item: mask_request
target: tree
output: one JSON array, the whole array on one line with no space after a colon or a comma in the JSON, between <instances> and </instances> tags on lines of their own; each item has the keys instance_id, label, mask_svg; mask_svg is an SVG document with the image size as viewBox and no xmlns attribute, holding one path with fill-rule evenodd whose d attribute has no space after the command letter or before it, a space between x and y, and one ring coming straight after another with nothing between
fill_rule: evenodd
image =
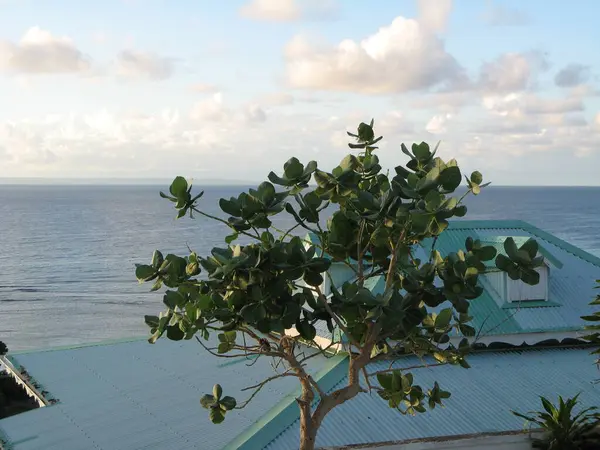
<instances>
[{"instance_id":1,"label":"tree","mask_svg":"<svg viewBox=\"0 0 600 450\"><path fill-rule=\"evenodd\" d=\"M297 377L302 390L299 398L301 450L314 449L318 429L328 412L362 392L375 391L392 407L405 414L423 413L451 395L436 384L427 390L415 383L409 370L386 370L370 373L369 363L400 354L411 354L435 359L434 364L455 364L468 367L465 355L471 346L467 338L476 332L469 324L469 302L483 294L477 276L486 270L485 261L495 260L496 265L513 279L534 285L540 280L535 268L542 264L535 240L529 240L519 249L510 237L505 243L507 257L477 240L466 239L465 250L443 255L435 248L439 236L447 228L451 217L463 217L468 210L462 202L467 194L478 195L484 186L482 174L474 171L466 180L466 193L453 198L463 179L456 160L443 161L425 142L400 149L409 158L405 166L396 166L394 175L384 174L376 154L377 144L372 123L361 123L356 134L347 133L357 141L348 145L358 154L349 154L330 173L319 169L315 160L304 165L295 157L286 162L281 176L271 172L263 184L228 200L220 199L219 206L229 219L212 216L198 206L203 192L193 195L191 185L182 177L175 178L168 194L160 194L174 203L179 217L199 215L219 222L231 230L222 248L214 248L206 258L192 252L185 257L155 251L150 265L137 265L136 276L142 282L153 282L152 291L167 286L163 301L167 309L158 316L144 317L151 331L150 343L164 335L173 340L196 338L212 356L231 358L254 356L276 358L285 369L257 385L249 399L240 405L231 396L224 396L220 384L200 400L214 423L221 423L230 409L243 408L266 383L284 376ZM306 356L298 350L302 342L317 348L315 323L324 321L331 332L335 329L343 334L349 352L348 384L332 393L325 393L306 369ZM330 271L332 263L345 264L354 274L353 280L334 287ZM365 281L378 275L385 278L385 291L377 295L365 288ZM292 215L295 225L287 230L278 229L271 220L280 213ZM420 261L414 254L418 245L426 247L428 257ZM216 332L219 344L213 349L203 342ZM330 280L331 293L322 291L324 276ZM312 233L316 240L305 240L297 232ZM459 343L449 337L453 332L465 336ZM333 212L325 224L320 216L333 208ZM436 314L429 310L443 304L448 306ZM248 244L235 244L242 236Z\"/></svg>"},{"instance_id":2,"label":"tree","mask_svg":"<svg viewBox=\"0 0 600 450\"><path fill-rule=\"evenodd\" d=\"M582 320L586 321L591 323L584 328L592 333L583 338L590 343L596 345L600 344L600 311L595 311L593 314L582 316ZM595 298L590 304L590 306L596 306L600 305L600 293ZM592 352L593 355L600 355L600 349L597 349ZM596 280L597 285L595 288L600 290L600 279ZM596 359L596 364L600 366L600 358Z\"/></svg>"},{"instance_id":3,"label":"tree","mask_svg":"<svg viewBox=\"0 0 600 450\"><path fill-rule=\"evenodd\" d=\"M6 344L2 341L0 341L0 356L3 356L7 354L8 352L8 348Z\"/></svg>"}]
</instances>

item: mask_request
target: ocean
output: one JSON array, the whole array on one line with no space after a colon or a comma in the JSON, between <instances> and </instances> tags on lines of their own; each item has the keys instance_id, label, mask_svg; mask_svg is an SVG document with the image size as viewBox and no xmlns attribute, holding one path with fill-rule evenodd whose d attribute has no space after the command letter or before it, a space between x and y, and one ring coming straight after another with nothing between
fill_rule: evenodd
<instances>
[{"instance_id":1,"label":"ocean","mask_svg":"<svg viewBox=\"0 0 600 450\"><path fill-rule=\"evenodd\" d=\"M51 347L146 335L148 331L143 321L143 314L157 314L162 308L161 293L148 293L149 285L138 285L134 275L135 263L148 263L154 249L185 255L190 247L200 254L207 254L212 247L223 244L223 236L229 232L223 225L201 218L176 220L172 203L157 196L161 186L10 186L0 186L0 338L13 350ZM558 187L490 187L478 196L468 198L469 211L465 219L518 219L527 221L600 257L600 188ZM207 212L219 215L218 199L238 194L243 187L211 187L207 189L201 203ZM280 226L293 223L291 219Z\"/></svg>"}]
</instances>

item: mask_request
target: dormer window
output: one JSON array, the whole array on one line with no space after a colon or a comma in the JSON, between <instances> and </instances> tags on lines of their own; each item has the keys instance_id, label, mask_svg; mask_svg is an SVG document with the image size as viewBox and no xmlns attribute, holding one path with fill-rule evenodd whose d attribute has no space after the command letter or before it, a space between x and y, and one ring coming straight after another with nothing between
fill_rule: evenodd
<instances>
[{"instance_id":1,"label":"dormer window","mask_svg":"<svg viewBox=\"0 0 600 450\"><path fill-rule=\"evenodd\" d=\"M543 265L535 270L540 274L540 279L538 285L529 285L519 280L512 280L505 272L504 275L506 285L505 294L505 301L510 302L546 301L548 301L548 296L549 290L548 286L549 278L549 269L547 265Z\"/></svg>"},{"instance_id":2,"label":"dormer window","mask_svg":"<svg viewBox=\"0 0 600 450\"><path fill-rule=\"evenodd\" d=\"M508 274L497 269L494 261L486 261L487 269L485 278L488 285L487 289L496 294L500 304L504 304L504 307L510 308L530 306L534 307L555 305L551 300L550 287L551 265L553 270L562 268L562 263L543 246L539 245L539 253L544 259L544 264L536 269L540 276L539 283L535 285L529 285L519 280L512 280ZM482 244L494 246L499 254L505 254L504 245L507 236L495 236L482 239ZM513 237L517 246L521 246L527 241L528 237Z\"/></svg>"}]
</instances>

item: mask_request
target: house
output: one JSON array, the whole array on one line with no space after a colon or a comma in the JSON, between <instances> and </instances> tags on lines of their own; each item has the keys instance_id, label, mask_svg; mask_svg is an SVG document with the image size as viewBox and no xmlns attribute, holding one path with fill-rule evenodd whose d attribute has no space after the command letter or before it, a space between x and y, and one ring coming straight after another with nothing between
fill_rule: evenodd
<instances>
[{"instance_id":1,"label":"house","mask_svg":"<svg viewBox=\"0 0 600 450\"><path fill-rule=\"evenodd\" d=\"M595 295L593 282L600 277L600 259L577 248L523 221L456 221L440 237L435 247L443 254L463 248L466 237L471 236L501 249L506 237L513 237L518 243L533 236L539 243L544 260L538 286L523 288L513 284L504 274L491 270L479 279L485 292L471 303L472 324L479 333L477 351L469 356L470 370L454 366L426 367L412 371L416 379L426 387L436 381L453 394L444 407L413 417L400 415L376 395L362 394L330 412L317 435L317 447L332 449L353 448L417 449L434 448L528 448L527 436L519 434L524 422L509 412L539 409L539 394L552 398L581 394L582 406L600 405L600 386L593 381L600 378L589 349L581 340L584 323L579 316L591 313L589 303ZM213 425L198 402L201 395L210 392L214 383L219 382L227 394L243 400L242 388L260 381L274 372L269 360L231 362L207 356L203 349L192 342L160 341L151 346L141 339L14 354L4 362L15 373L27 368L27 381L40 394L44 406L0 421L0 440L8 450L77 450L206 449L289 450L298 448L297 380L285 377L267 385L247 408L229 412L223 425ZM344 385L347 373L347 354L342 352L332 357L317 356L310 359L309 369L324 391L330 392ZM353 274L335 263L332 271L340 282ZM338 338L340 333L318 330L322 343ZM396 362L399 368L414 365L414 357L403 357ZM375 291L382 289L379 279L371 281L370 288ZM370 371L385 363L378 362Z\"/></svg>"}]
</instances>

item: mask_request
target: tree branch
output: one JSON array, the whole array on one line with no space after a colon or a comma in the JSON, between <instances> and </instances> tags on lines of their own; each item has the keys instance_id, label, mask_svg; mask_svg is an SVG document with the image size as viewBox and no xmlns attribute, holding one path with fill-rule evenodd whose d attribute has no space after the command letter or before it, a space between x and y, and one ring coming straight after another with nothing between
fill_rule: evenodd
<instances>
[{"instance_id":1,"label":"tree branch","mask_svg":"<svg viewBox=\"0 0 600 450\"><path fill-rule=\"evenodd\" d=\"M246 407L252 400L261 390L265 385L272 381L276 380L276 379L285 377L292 376L296 377L297 375L293 373L286 372L278 374L274 376L270 377L255 385L246 387L240 390L245 391L255 389L255 390L246 401L245 401L234 409L242 409Z\"/></svg>"},{"instance_id":2,"label":"tree branch","mask_svg":"<svg viewBox=\"0 0 600 450\"><path fill-rule=\"evenodd\" d=\"M424 364L420 365L408 366L410 367L394 368L390 367L390 368L378 371L373 372L368 374L369 377L391 372L398 370L402 371L406 371L425 368L431 368L450 364L447 362L442 363Z\"/></svg>"},{"instance_id":3,"label":"tree branch","mask_svg":"<svg viewBox=\"0 0 600 450\"><path fill-rule=\"evenodd\" d=\"M319 300L323 305L328 314L331 316L338 326L351 341L355 345L360 348L360 345L349 332L348 330L341 320L333 311L328 303L326 298L318 286L312 289L317 293Z\"/></svg>"},{"instance_id":4,"label":"tree branch","mask_svg":"<svg viewBox=\"0 0 600 450\"><path fill-rule=\"evenodd\" d=\"M198 209L194 206L192 206L192 210L197 213L202 215L213 220L220 222L227 226L231 229L237 233L245 235L254 239L256 239L260 240L260 236L256 236L246 232L247 231L241 231L235 230L229 222L223 219L204 212Z\"/></svg>"},{"instance_id":5,"label":"tree branch","mask_svg":"<svg viewBox=\"0 0 600 450\"><path fill-rule=\"evenodd\" d=\"M249 351L246 347L246 352L242 354L220 354L205 345L198 336L195 336L196 339L204 349L212 355L217 357L224 358L246 358L250 355L263 356L261 355L267 356L283 358L285 356L283 353L270 351L264 351L260 350L256 351Z\"/></svg>"}]
</instances>

